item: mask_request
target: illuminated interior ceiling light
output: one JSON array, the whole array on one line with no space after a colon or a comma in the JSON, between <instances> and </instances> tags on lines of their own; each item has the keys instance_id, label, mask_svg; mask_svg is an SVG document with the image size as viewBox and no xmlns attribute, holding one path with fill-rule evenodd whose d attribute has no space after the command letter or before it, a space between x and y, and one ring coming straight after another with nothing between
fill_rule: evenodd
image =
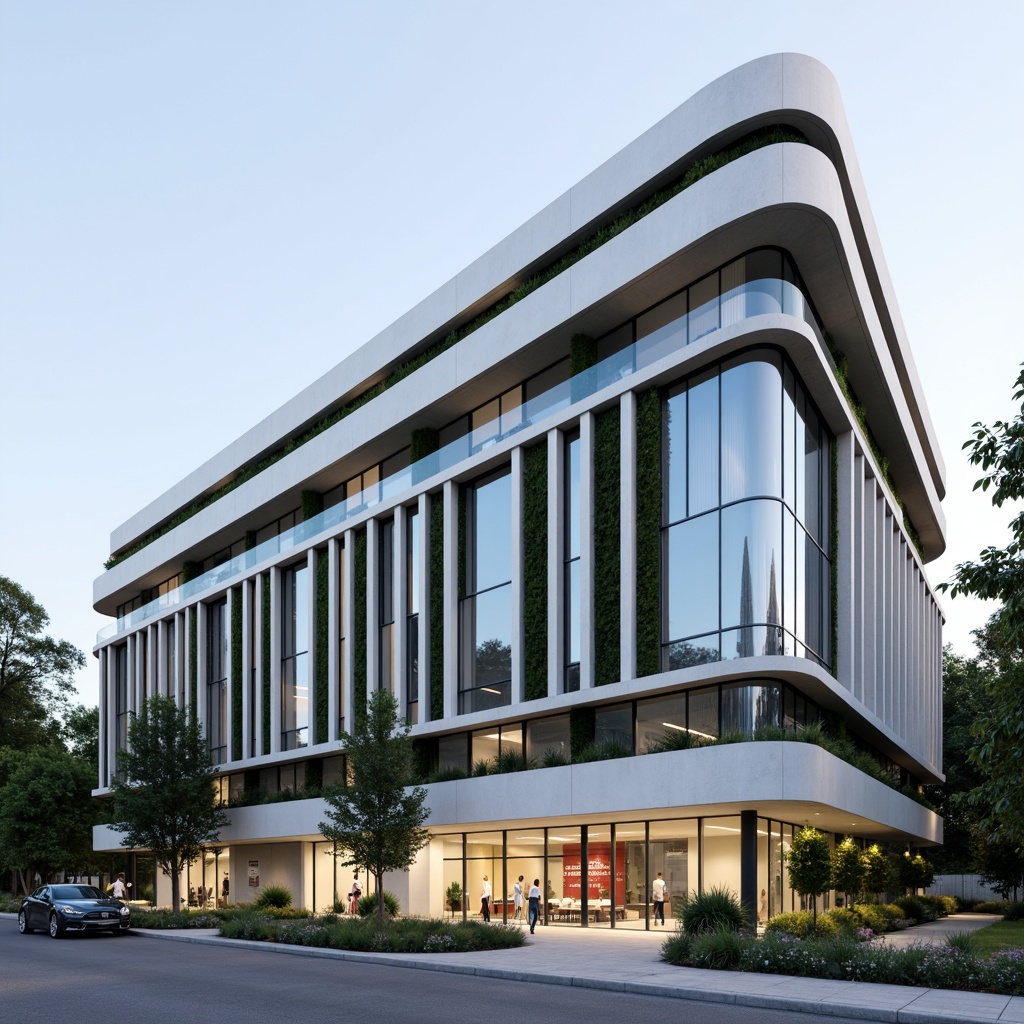
<instances>
[{"instance_id":1,"label":"illuminated interior ceiling light","mask_svg":"<svg viewBox=\"0 0 1024 1024\"><path fill-rule=\"evenodd\" d=\"M481 687L481 691L489 693L499 695L501 695L501 691L490 687Z\"/></svg>"},{"instance_id":2,"label":"illuminated interior ceiling light","mask_svg":"<svg viewBox=\"0 0 1024 1024\"><path fill-rule=\"evenodd\" d=\"M693 735L706 739L718 739L716 735L703 732L699 730L663 721L662 726L667 728L682 732L687 732Z\"/></svg>"}]
</instances>

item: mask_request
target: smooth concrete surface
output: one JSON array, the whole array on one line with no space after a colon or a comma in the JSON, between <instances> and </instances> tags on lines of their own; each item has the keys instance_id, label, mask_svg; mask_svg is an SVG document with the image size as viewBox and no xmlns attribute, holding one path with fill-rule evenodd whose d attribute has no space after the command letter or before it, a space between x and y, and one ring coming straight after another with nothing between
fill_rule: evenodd
<instances>
[{"instance_id":1,"label":"smooth concrete surface","mask_svg":"<svg viewBox=\"0 0 1024 1024\"><path fill-rule=\"evenodd\" d=\"M222 944L287 955L314 956L537 983L563 985L801 1012L822 1018L839 1017L921 1024L1001 1022L1024 1024L1024 998L913 987L680 968L662 962L659 949L671 929L648 932L551 926L539 928L523 948L458 954L371 954L221 939L214 930L174 931L136 931L131 934L161 940ZM961 914L899 933L899 944L941 945L949 934L978 929L999 919L991 915ZM15 914L2 914L2 918L14 923ZM880 940L896 944L894 935Z\"/></svg>"}]
</instances>

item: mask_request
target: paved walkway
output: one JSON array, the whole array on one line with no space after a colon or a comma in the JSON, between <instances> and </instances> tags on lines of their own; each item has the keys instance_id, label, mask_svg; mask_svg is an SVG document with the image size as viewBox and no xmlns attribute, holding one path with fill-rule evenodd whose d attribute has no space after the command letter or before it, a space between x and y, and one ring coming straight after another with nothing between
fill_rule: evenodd
<instances>
[{"instance_id":1,"label":"paved walkway","mask_svg":"<svg viewBox=\"0 0 1024 1024\"><path fill-rule=\"evenodd\" d=\"M321 957L499 978L803 1012L822 1018L847 1016L863 1020L897 1022L904 1024L1024 1024L1024 998L888 985L672 967L660 960L659 951L667 932L547 927L528 937L523 948L459 954L372 954L223 939L214 930L138 931L132 933L151 939L227 945L278 954ZM961 914L899 933L899 944L941 944L949 933L979 929L999 918L988 915ZM896 943L892 935L880 941Z\"/></svg>"}]
</instances>

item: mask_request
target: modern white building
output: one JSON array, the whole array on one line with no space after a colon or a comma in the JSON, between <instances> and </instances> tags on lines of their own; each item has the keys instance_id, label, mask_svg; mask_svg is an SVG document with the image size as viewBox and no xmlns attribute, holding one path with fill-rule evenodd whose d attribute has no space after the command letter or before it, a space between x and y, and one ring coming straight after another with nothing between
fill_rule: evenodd
<instances>
[{"instance_id":1,"label":"modern white building","mask_svg":"<svg viewBox=\"0 0 1024 1024\"><path fill-rule=\"evenodd\" d=\"M686 892L723 884L769 915L794 906L781 855L805 822L836 835L922 846L942 841L942 820L913 798L920 785L941 781L941 614L923 567L944 549L943 468L832 74L810 57L782 53L746 64L703 89L364 346L112 532L110 567L94 583L95 607L115 620L99 637L102 796L116 772L129 716L149 694L173 695L202 721L231 818L221 842L183 881L245 900L271 881L289 887L298 901L322 910L351 881L317 831L325 809L316 787L345 778L342 735L373 688L390 689L409 718L428 785L432 840L411 870L388 883L410 913L442 914L448 887L457 881L475 914L483 874L493 881L499 919L517 876L545 878L547 922L648 928L648 896L657 871L668 881L669 909ZM844 758L796 738L815 721L864 757ZM96 849L119 850L120 834L98 827ZM495 774L525 756L535 769Z\"/></svg>"}]
</instances>

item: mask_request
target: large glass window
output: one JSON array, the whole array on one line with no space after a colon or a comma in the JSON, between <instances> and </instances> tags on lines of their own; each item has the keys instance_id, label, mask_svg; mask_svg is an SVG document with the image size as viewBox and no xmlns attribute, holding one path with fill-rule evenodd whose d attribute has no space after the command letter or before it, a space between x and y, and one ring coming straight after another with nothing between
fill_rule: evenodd
<instances>
[{"instance_id":1,"label":"large glass window","mask_svg":"<svg viewBox=\"0 0 1024 1024\"><path fill-rule=\"evenodd\" d=\"M207 739L212 761L219 764L227 759L226 735L227 727L227 673L228 651L227 600L221 600L206 606L206 658L207 678L205 715Z\"/></svg>"},{"instance_id":2,"label":"large glass window","mask_svg":"<svg viewBox=\"0 0 1024 1024\"><path fill-rule=\"evenodd\" d=\"M511 475L507 469L466 488L466 595L460 603L460 713L493 708L509 704L511 699L512 632L511 627Z\"/></svg>"},{"instance_id":3,"label":"large glass window","mask_svg":"<svg viewBox=\"0 0 1024 1024\"><path fill-rule=\"evenodd\" d=\"M306 746L308 742L309 665L308 650L309 624L308 570L304 561L287 569L282 573L282 650L281 673L281 745L284 750L294 749Z\"/></svg>"},{"instance_id":4,"label":"large glass window","mask_svg":"<svg viewBox=\"0 0 1024 1024\"><path fill-rule=\"evenodd\" d=\"M668 670L726 658L797 654L830 664L830 563L819 539L827 535L830 512L829 436L790 367L773 351L756 351L723 363L718 369L669 389L664 404L663 564L663 667Z\"/></svg>"},{"instance_id":5,"label":"large glass window","mask_svg":"<svg viewBox=\"0 0 1024 1024\"><path fill-rule=\"evenodd\" d=\"M540 764L544 763L545 758L561 758L565 764L571 760L570 745L570 725L569 714L528 721L526 728L527 745L526 754L527 758Z\"/></svg>"}]
</instances>

